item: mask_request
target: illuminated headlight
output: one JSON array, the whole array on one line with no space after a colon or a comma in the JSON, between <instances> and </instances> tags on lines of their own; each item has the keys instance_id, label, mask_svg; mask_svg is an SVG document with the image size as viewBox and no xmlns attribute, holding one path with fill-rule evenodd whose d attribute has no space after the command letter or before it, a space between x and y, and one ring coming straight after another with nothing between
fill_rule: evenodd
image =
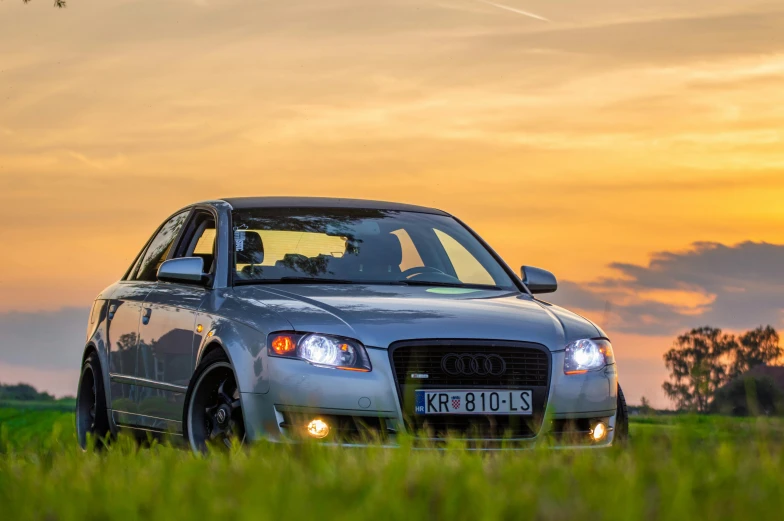
<instances>
[{"instance_id":1,"label":"illuminated headlight","mask_svg":"<svg viewBox=\"0 0 784 521\"><path fill-rule=\"evenodd\" d=\"M601 369L615 362L611 343L607 340L603 339L583 339L571 343L566 346L564 364L564 373L568 375L573 374L581 374L591 371Z\"/></svg>"},{"instance_id":2,"label":"illuminated headlight","mask_svg":"<svg viewBox=\"0 0 784 521\"><path fill-rule=\"evenodd\" d=\"M304 360L318 366L366 372L371 370L370 360L363 345L356 340L320 334L276 333L269 336L268 347L270 355Z\"/></svg>"}]
</instances>

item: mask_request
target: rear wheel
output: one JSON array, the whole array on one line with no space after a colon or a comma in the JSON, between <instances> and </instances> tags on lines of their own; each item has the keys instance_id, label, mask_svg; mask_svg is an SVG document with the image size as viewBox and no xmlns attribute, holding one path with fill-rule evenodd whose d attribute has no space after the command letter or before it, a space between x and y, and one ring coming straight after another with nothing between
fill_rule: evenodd
<instances>
[{"instance_id":1,"label":"rear wheel","mask_svg":"<svg viewBox=\"0 0 784 521\"><path fill-rule=\"evenodd\" d=\"M234 440L241 442L245 441L245 429L238 388L233 368L224 353L220 351L213 351L206 356L193 375L186 398L186 404L183 421L184 437L195 452L205 451L208 447L217 450L229 450Z\"/></svg>"},{"instance_id":2,"label":"rear wheel","mask_svg":"<svg viewBox=\"0 0 784 521\"><path fill-rule=\"evenodd\" d=\"M619 384L618 386L617 391L617 408L615 426L615 441L620 444L625 444L629 438L629 419L627 406L624 394Z\"/></svg>"},{"instance_id":3,"label":"rear wheel","mask_svg":"<svg viewBox=\"0 0 784 521\"><path fill-rule=\"evenodd\" d=\"M108 440L110 430L105 393L102 381L100 362L96 353L92 352L84 362L77 392L76 419L76 426L78 443L82 449L86 449L88 444L88 438L93 437L96 441L96 447L102 447Z\"/></svg>"}]
</instances>

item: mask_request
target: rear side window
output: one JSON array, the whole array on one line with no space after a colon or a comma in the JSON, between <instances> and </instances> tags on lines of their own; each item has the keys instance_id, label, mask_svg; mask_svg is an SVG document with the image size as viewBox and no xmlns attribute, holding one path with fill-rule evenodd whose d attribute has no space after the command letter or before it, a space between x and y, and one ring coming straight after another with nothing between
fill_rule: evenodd
<instances>
[{"instance_id":1,"label":"rear side window","mask_svg":"<svg viewBox=\"0 0 784 521\"><path fill-rule=\"evenodd\" d=\"M141 281L157 281L157 270L166 258L189 213L190 212L186 211L176 215L170 219L163 225L150 243L147 249L142 257L135 275L134 279Z\"/></svg>"}]
</instances>

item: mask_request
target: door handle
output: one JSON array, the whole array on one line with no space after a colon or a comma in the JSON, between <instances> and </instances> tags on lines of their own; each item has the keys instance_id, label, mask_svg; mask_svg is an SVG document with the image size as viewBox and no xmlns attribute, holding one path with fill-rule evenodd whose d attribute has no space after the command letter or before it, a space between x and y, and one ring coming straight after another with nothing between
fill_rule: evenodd
<instances>
[{"instance_id":1,"label":"door handle","mask_svg":"<svg viewBox=\"0 0 784 521\"><path fill-rule=\"evenodd\" d=\"M150 308L144 308L142 318L142 322L145 326L149 323L151 315L152 309Z\"/></svg>"},{"instance_id":2,"label":"door handle","mask_svg":"<svg viewBox=\"0 0 784 521\"><path fill-rule=\"evenodd\" d=\"M118 307L117 304L111 304L108 311L108 315L109 321L113 319Z\"/></svg>"}]
</instances>

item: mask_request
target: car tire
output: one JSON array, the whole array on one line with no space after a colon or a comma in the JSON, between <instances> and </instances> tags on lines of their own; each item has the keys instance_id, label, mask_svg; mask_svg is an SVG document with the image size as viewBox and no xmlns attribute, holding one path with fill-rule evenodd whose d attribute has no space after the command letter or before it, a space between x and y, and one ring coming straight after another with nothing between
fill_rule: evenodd
<instances>
[{"instance_id":1,"label":"car tire","mask_svg":"<svg viewBox=\"0 0 784 521\"><path fill-rule=\"evenodd\" d=\"M617 443L622 445L627 443L629 439L629 418L626 400L621 387L618 384L617 391L617 408L615 426L615 434L614 441Z\"/></svg>"},{"instance_id":2,"label":"car tire","mask_svg":"<svg viewBox=\"0 0 784 521\"><path fill-rule=\"evenodd\" d=\"M236 440L243 444L245 440L244 421L236 378L233 368L224 352L219 349L207 354L194 372L186 394L183 418L183 437L194 452L204 452L210 448L214 450L230 450Z\"/></svg>"},{"instance_id":3,"label":"car tire","mask_svg":"<svg viewBox=\"0 0 784 521\"><path fill-rule=\"evenodd\" d=\"M100 362L96 352L92 352L84 361L77 391L76 410L76 427L78 443L82 449L86 449L90 438L95 439L95 448L100 448L108 443L111 433Z\"/></svg>"}]
</instances>

